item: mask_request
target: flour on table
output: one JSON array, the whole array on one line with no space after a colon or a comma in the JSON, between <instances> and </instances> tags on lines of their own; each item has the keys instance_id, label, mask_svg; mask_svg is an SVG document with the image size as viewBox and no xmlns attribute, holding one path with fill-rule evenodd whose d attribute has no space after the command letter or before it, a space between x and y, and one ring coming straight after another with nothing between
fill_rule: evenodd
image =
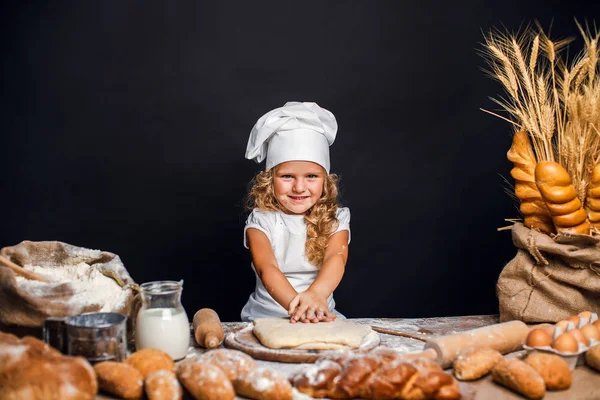
<instances>
[{"instance_id":1,"label":"flour on table","mask_svg":"<svg viewBox=\"0 0 600 400\"><path fill-rule=\"evenodd\" d=\"M125 303L128 297L128 291L121 288L115 280L104 275L96 268L83 262L75 265L56 267L47 267L27 265L24 268L49 279L50 283L27 279L16 275L16 283L19 288L36 297L43 297L52 293L53 288L66 283L70 284L74 294L66 302L71 308L82 308L93 305L99 305L102 312L109 312L121 308Z\"/></svg>"}]
</instances>

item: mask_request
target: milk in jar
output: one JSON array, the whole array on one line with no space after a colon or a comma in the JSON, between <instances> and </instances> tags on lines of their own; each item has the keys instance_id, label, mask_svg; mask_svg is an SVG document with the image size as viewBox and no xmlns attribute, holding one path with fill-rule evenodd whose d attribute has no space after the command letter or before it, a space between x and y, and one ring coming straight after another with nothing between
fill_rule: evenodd
<instances>
[{"instance_id":1,"label":"milk in jar","mask_svg":"<svg viewBox=\"0 0 600 400\"><path fill-rule=\"evenodd\" d=\"M136 321L136 349L155 348L166 352L175 360L181 359L186 356L190 341L190 324L186 313L181 303L182 281L157 281L141 284L142 305L138 313Z\"/></svg>"}]
</instances>

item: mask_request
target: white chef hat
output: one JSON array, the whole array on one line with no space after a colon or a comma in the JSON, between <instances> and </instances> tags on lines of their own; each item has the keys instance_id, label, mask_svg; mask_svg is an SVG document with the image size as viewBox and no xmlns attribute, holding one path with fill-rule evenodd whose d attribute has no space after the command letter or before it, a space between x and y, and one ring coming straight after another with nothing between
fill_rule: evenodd
<instances>
[{"instance_id":1,"label":"white chef hat","mask_svg":"<svg viewBox=\"0 0 600 400\"><path fill-rule=\"evenodd\" d=\"M281 163L288 161L311 161L323 166L328 174L330 168L329 147L335 140L338 127L335 117L331 112L312 102L287 102L284 106L268 112L259 119L252 129L247 145L245 157L260 163L266 158L266 169L269 169Z\"/></svg>"}]
</instances>

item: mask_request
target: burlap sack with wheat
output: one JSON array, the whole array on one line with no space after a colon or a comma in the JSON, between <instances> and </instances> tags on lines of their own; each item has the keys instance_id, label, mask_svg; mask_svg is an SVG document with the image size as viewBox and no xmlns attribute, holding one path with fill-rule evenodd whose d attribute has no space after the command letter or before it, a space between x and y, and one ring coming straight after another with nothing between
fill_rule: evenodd
<instances>
[{"instance_id":1,"label":"burlap sack with wheat","mask_svg":"<svg viewBox=\"0 0 600 400\"><path fill-rule=\"evenodd\" d=\"M527 322L556 322L585 310L596 311L600 310L600 238L586 235L560 236L554 239L547 235L526 227L518 222L512 229L513 242L517 249L517 255L505 267L501 273L497 283L497 293L499 300L501 321L520 320Z\"/></svg>"},{"instance_id":2,"label":"burlap sack with wheat","mask_svg":"<svg viewBox=\"0 0 600 400\"><path fill-rule=\"evenodd\" d=\"M68 282L43 283L36 291L29 291L18 286L15 273L8 267L0 265L0 325L5 328L16 327L41 327L45 319L49 317L65 317L82 313L100 311L103 304L81 305L69 301L75 294L73 286ZM124 292L121 297L125 300L115 308L107 311L122 313L129 316L132 312L137 286L125 268L118 255L109 252L87 249L56 241L24 241L17 245L2 248L0 255L18 265L22 267L31 266L38 266L50 269L79 265L84 262L91 268L95 268L104 275L115 280Z\"/></svg>"}]
</instances>

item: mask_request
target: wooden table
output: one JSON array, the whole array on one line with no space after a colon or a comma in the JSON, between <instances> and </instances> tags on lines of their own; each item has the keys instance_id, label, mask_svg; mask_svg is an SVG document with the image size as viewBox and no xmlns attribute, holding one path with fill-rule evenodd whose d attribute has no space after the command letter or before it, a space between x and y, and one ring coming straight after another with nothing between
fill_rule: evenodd
<instances>
[{"instance_id":1,"label":"wooden table","mask_svg":"<svg viewBox=\"0 0 600 400\"><path fill-rule=\"evenodd\" d=\"M498 323L498 316L491 316L472 316L410 319L377 319L369 318L351 319L356 322L378 327L384 327L391 330L399 329L409 332L414 332L414 336L426 336L440 335L472 329L482 326ZM594 371L586 366L579 366L573 373L573 384L569 390L557 392L547 392L545 399L600 399L600 373ZM513 399L522 399L524 398L492 382L490 376L472 383L460 382L462 398L466 400ZM381 345L399 350L403 352L415 352L423 349L425 341L410 338L380 333ZM294 364L273 362L257 360L260 365L277 371L287 376L308 364ZM235 322L223 323L226 332L245 326L248 323ZM204 349L193 346L194 341L192 337L188 354L188 358L203 353ZM520 357L525 352L515 352L506 357ZM112 399L114 398L99 394L96 399Z\"/></svg>"}]
</instances>

